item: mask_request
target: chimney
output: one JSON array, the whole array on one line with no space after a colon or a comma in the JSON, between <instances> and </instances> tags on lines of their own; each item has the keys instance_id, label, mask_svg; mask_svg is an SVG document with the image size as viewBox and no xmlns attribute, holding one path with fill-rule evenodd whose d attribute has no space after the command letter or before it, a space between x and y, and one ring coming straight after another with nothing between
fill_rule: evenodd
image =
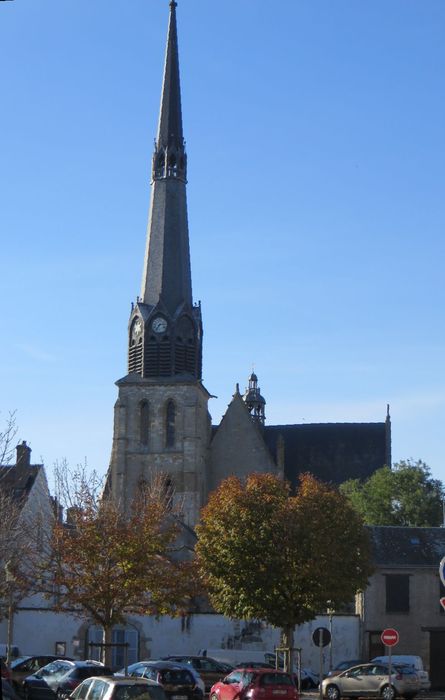
<instances>
[{"instance_id":1,"label":"chimney","mask_svg":"<svg viewBox=\"0 0 445 700\"><path fill-rule=\"evenodd\" d=\"M27 444L25 440L21 444L17 445L16 450L17 455L16 458L16 465L19 466L26 466L26 467L30 466L31 454L31 448Z\"/></svg>"}]
</instances>

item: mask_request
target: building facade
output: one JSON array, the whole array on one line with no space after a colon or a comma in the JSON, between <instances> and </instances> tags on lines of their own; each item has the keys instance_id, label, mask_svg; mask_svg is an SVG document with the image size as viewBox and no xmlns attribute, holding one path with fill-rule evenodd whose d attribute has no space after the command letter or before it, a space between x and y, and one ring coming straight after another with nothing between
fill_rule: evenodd
<instances>
[{"instance_id":1,"label":"building facade","mask_svg":"<svg viewBox=\"0 0 445 700\"><path fill-rule=\"evenodd\" d=\"M361 621L361 654L363 659L371 659L386 653L380 638L383 629L394 628L399 632L399 644L392 649L394 654L414 654L422 657L424 665L429 672L432 688L445 688L445 611L440 602L445 593L439 574L439 564L445 553L445 528L378 526L369 527L373 549L373 558L375 570L365 591L358 596L357 612Z\"/></svg>"}]
</instances>

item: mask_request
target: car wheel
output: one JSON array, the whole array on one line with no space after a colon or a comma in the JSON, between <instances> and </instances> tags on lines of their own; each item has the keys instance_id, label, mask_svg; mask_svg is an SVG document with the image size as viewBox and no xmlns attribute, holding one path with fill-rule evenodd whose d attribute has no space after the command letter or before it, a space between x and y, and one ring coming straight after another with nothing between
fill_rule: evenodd
<instances>
[{"instance_id":1,"label":"car wheel","mask_svg":"<svg viewBox=\"0 0 445 700\"><path fill-rule=\"evenodd\" d=\"M209 700L218 700L217 695L213 693L212 695L211 693Z\"/></svg>"},{"instance_id":2,"label":"car wheel","mask_svg":"<svg viewBox=\"0 0 445 700\"><path fill-rule=\"evenodd\" d=\"M383 700L393 700L396 696L396 692L394 686L390 685L386 685L382 688L381 692L381 696Z\"/></svg>"},{"instance_id":3,"label":"car wheel","mask_svg":"<svg viewBox=\"0 0 445 700\"><path fill-rule=\"evenodd\" d=\"M340 700L341 695L338 686L334 685L328 685L325 692L325 697L329 700ZM387 700L386 698L383 700Z\"/></svg>"}]
</instances>

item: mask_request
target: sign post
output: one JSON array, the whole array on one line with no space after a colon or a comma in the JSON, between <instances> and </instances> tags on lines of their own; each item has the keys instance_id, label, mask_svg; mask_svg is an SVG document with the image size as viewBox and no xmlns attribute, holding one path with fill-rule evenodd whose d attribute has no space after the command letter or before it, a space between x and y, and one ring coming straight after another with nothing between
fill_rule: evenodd
<instances>
[{"instance_id":1,"label":"sign post","mask_svg":"<svg viewBox=\"0 0 445 700\"><path fill-rule=\"evenodd\" d=\"M381 640L384 645L388 648L388 658L389 656L388 665L388 683L391 688L391 677L392 673L391 662L391 657L392 647L399 643L399 634L396 629L391 628L387 628L382 632L381 636Z\"/></svg>"},{"instance_id":2,"label":"sign post","mask_svg":"<svg viewBox=\"0 0 445 700\"><path fill-rule=\"evenodd\" d=\"M312 635L312 639L314 644L319 647L320 651L319 677L320 679L319 690L319 694L320 700L322 700L323 696L322 691L323 669L323 647L328 645L331 640L331 634L328 628L323 627L319 627L314 630Z\"/></svg>"}]
</instances>

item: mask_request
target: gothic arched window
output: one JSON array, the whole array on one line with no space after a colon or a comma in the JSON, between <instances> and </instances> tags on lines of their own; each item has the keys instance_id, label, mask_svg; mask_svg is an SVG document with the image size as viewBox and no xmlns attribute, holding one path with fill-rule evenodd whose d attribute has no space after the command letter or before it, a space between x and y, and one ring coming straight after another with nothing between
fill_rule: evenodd
<instances>
[{"instance_id":1,"label":"gothic arched window","mask_svg":"<svg viewBox=\"0 0 445 700\"><path fill-rule=\"evenodd\" d=\"M144 445L148 445L149 439L149 405L147 401L142 401L140 404L140 442Z\"/></svg>"},{"instance_id":2,"label":"gothic arched window","mask_svg":"<svg viewBox=\"0 0 445 700\"><path fill-rule=\"evenodd\" d=\"M166 447L173 447L175 443L175 426L176 410L174 402L172 400L168 400L166 408Z\"/></svg>"}]
</instances>

